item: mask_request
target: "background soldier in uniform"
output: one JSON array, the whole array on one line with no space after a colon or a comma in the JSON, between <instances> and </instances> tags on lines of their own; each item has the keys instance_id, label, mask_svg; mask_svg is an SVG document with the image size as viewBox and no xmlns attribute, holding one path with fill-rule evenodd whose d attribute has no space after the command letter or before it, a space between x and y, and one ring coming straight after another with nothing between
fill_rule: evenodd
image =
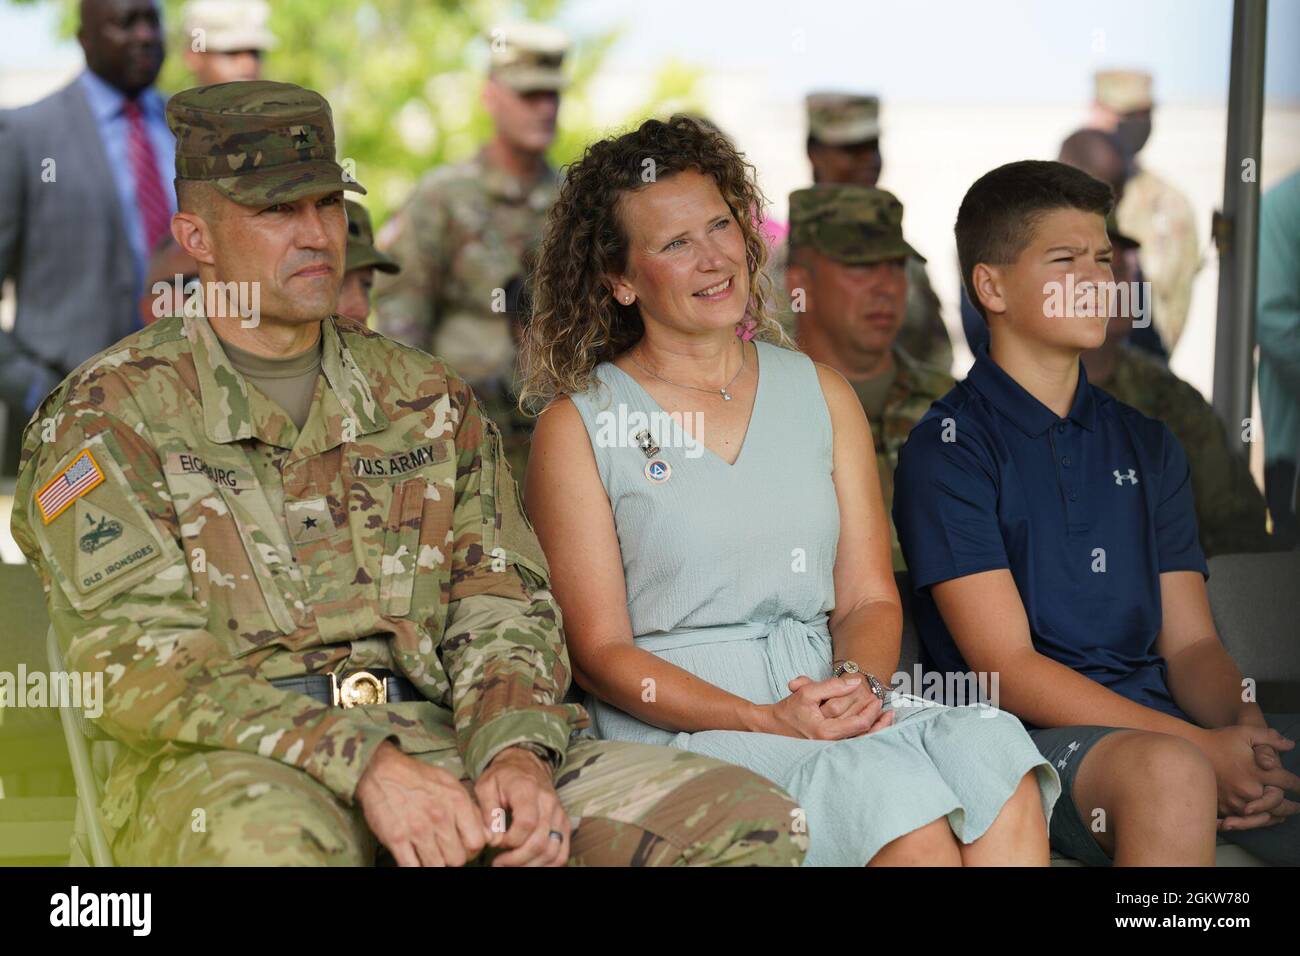
<instances>
[{"instance_id":1,"label":"background soldier in uniform","mask_svg":"<svg viewBox=\"0 0 1300 956\"><path fill-rule=\"evenodd\" d=\"M192 0L184 9L184 55L186 64L196 77L196 86L240 80L262 79L262 55L276 46L277 42L267 25L270 15L269 5L259 0Z\"/></svg>"},{"instance_id":2,"label":"background soldier in uniform","mask_svg":"<svg viewBox=\"0 0 1300 956\"><path fill-rule=\"evenodd\" d=\"M432 171L424 177L409 200L380 233L378 244L402 265L401 276L380 277L375 290L376 327L388 336L438 355L468 380L502 433L513 472L522 474L532 422L515 408L513 393L517 331L510 319L517 305L507 292L520 289L525 257L540 239L546 216L557 195L558 178L543 158L555 135L560 90L566 85L561 66L569 42L562 32L540 24L517 24L495 29L490 36L490 68L482 99L494 122L495 136L472 160Z\"/></svg>"},{"instance_id":3,"label":"background soldier in uniform","mask_svg":"<svg viewBox=\"0 0 1300 956\"><path fill-rule=\"evenodd\" d=\"M806 188L790 194L790 259L785 276L789 289L804 289L806 309L800 318L798 344L809 357L842 373L860 397L872 430L881 488L887 513L892 513L893 479L899 451L912 428L934 401L952 389L955 380L944 370L923 363L911 356L898 340L907 299L908 261L924 261L902 237L902 205L890 192L865 186L842 185ZM905 565L891 517L891 538L894 570L903 570Z\"/></svg>"},{"instance_id":4,"label":"background soldier in uniform","mask_svg":"<svg viewBox=\"0 0 1300 956\"><path fill-rule=\"evenodd\" d=\"M1250 474L1245 456L1233 452L1228 434L1213 409L1195 387L1183 381L1153 356L1128 344L1136 303L1119 299L1109 321L1105 342L1098 348L1082 354L1089 381L1149 417L1165 423L1181 445L1189 461L1199 539L1205 555L1268 551L1277 546L1266 530L1264 499ZM1130 283L1138 278L1138 242L1118 229L1113 213L1106 224L1113 249L1112 269L1116 283Z\"/></svg>"},{"instance_id":5,"label":"background soldier in uniform","mask_svg":"<svg viewBox=\"0 0 1300 956\"><path fill-rule=\"evenodd\" d=\"M345 203L348 230L345 263L345 272L336 314L353 320L363 325L367 324L370 311L370 297L376 271L391 275L397 274L401 269L392 258L375 248L372 224L368 210L349 198Z\"/></svg>"},{"instance_id":6,"label":"background soldier in uniform","mask_svg":"<svg viewBox=\"0 0 1300 956\"><path fill-rule=\"evenodd\" d=\"M1131 167L1131 162L1120 139L1115 133L1093 128L1083 128L1072 133L1061 143L1057 160L1080 169L1110 186L1118 204L1122 203ZM1133 315L1143 314L1147 320L1137 326L1130 322L1127 344L1145 351L1166 365L1170 356L1152 319L1153 305L1143 286L1138 285L1142 298L1133 304ZM1139 264L1134 246L1129 246L1134 272L1127 278L1140 284L1146 281ZM979 338L987 345L988 335L986 323L971 307L972 320L982 327ZM1137 242L1125 236L1125 243Z\"/></svg>"},{"instance_id":7,"label":"background soldier in uniform","mask_svg":"<svg viewBox=\"0 0 1300 956\"><path fill-rule=\"evenodd\" d=\"M806 99L808 125L807 150L815 184L839 184L875 187L881 172L879 101L875 96L828 92L810 94ZM906 260L907 294L905 314L897 337L910 355L946 371L952 365L952 346L942 318L940 302L930 283L922 258L915 256ZM794 336L798 317L783 311L787 331ZM777 262L772 271L775 286L782 289L781 271L783 264Z\"/></svg>"},{"instance_id":8,"label":"background soldier in uniform","mask_svg":"<svg viewBox=\"0 0 1300 956\"><path fill-rule=\"evenodd\" d=\"M799 863L807 838L791 831L792 801L749 771L676 750L570 738L587 721L582 707L563 701L571 676L544 560L502 461L499 437L463 380L437 360L333 315L343 269L346 231L342 189L361 191L336 162L330 108L319 95L295 86L258 81L217 85L179 93L168 105L182 209L171 224L178 243L199 262L203 284L257 285L261 299L241 317L220 317L210 294L206 316L163 319L80 366L40 407L26 430L13 531L47 588L50 615L72 668L105 675L103 726L126 746L108 781L103 808L119 860L131 863L367 863L381 842L400 864L461 864L489 849L498 865L576 862L654 864Z\"/></svg>"},{"instance_id":9,"label":"background soldier in uniform","mask_svg":"<svg viewBox=\"0 0 1300 956\"><path fill-rule=\"evenodd\" d=\"M1168 352L1172 354L1187 320L1193 281L1202 264L1193 209L1189 200L1176 187L1137 164L1137 156L1149 138L1152 125L1152 76L1147 72L1128 70L1099 71L1095 77L1095 126L1114 132L1126 150L1133 169L1115 211L1119 227L1141 244L1140 262L1145 278L1151 282L1154 301L1153 320Z\"/></svg>"}]
</instances>

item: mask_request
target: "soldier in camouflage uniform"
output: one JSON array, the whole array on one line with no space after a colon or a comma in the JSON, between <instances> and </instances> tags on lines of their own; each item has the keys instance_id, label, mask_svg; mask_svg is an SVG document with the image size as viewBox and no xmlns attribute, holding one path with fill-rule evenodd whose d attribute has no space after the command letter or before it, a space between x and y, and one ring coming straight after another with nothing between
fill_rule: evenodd
<instances>
[{"instance_id":1,"label":"soldier in camouflage uniform","mask_svg":"<svg viewBox=\"0 0 1300 956\"><path fill-rule=\"evenodd\" d=\"M875 187L881 172L879 102L878 97L844 93L813 93L806 98L808 126L807 152L812 169L814 184L830 185L837 184ZM929 364L948 371L952 363L952 346L942 317L939 299L932 287L922 257L911 256L906 260L907 290L906 305L898 340L908 353ZM790 302L782 302L779 314L788 333L795 338L799 319ZM776 256L769 270L778 289L784 288L785 257Z\"/></svg>"},{"instance_id":2,"label":"soldier in camouflage uniform","mask_svg":"<svg viewBox=\"0 0 1300 956\"><path fill-rule=\"evenodd\" d=\"M1120 307L1109 321L1104 345L1082 355L1089 381L1149 417L1167 424L1187 456L1191 475L1199 540L1206 555L1271 551L1276 545L1266 530L1265 501L1250 474L1245 456L1231 450L1227 433L1213 409L1193 386L1183 381L1156 358L1127 344L1133 322L1131 306L1126 314ZM1116 283L1132 282L1138 275L1138 242L1120 229L1113 214L1106 223L1114 251L1112 269Z\"/></svg>"},{"instance_id":3,"label":"soldier in camouflage uniform","mask_svg":"<svg viewBox=\"0 0 1300 956\"><path fill-rule=\"evenodd\" d=\"M873 435L879 476L886 512L892 515L893 478L899 452L910 431L935 401L953 388L954 380L947 372L913 358L898 340L907 296L906 261L924 259L902 238L902 205L891 193L869 186L839 185L805 188L790 194L790 263L786 274L789 290L803 288L806 308L799 323L799 347L810 357L843 373L862 401ZM894 570L903 570L905 565L891 516L891 539Z\"/></svg>"},{"instance_id":4,"label":"soldier in camouflage uniform","mask_svg":"<svg viewBox=\"0 0 1300 956\"><path fill-rule=\"evenodd\" d=\"M1150 136L1153 105L1151 74L1142 71L1110 70L1095 74L1095 124L1115 133L1124 147L1133 168L1116 210L1119 227L1141 244L1141 268L1151 285L1154 304L1152 319L1168 352L1172 354L1188 318L1193 281L1202 266L1193 207L1182 191L1136 163L1136 158Z\"/></svg>"},{"instance_id":5,"label":"soldier in camouflage uniform","mask_svg":"<svg viewBox=\"0 0 1300 956\"><path fill-rule=\"evenodd\" d=\"M182 10L184 56L187 67L193 72L198 86L225 82L262 79L263 54L277 46L277 39L269 28L270 6L262 0L190 0Z\"/></svg>"},{"instance_id":6,"label":"soldier in camouflage uniform","mask_svg":"<svg viewBox=\"0 0 1300 956\"><path fill-rule=\"evenodd\" d=\"M518 303L526 258L539 242L547 215L558 193L558 176L543 157L553 140L560 93L565 84L561 65L569 43L562 32L536 23L496 28L490 38L490 68L483 99L494 121L495 137L471 160L433 170L424 177L404 206L380 232L379 245L402 265L402 275L379 279L375 291L376 327L387 336L437 355L468 380L501 432L513 473L523 474L532 422L515 407L514 386Z\"/></svg>"},{"instance_id":7,"label":"soldier in camouflage uniform","mask_svg":"<svg viewBox=\"0 0 1300 956\"><path fill-rule=\"evenodd\" d=\"M571 675L545 562L502 460L500 438L463 379L434 358L331 314L342 273L346 231L341 189L361 190L335 162L330 108L317 93L261 81L210 86L177 94L168 105L182 206L171 227L179 243L200 261L203 283L259 281L262 309L242 317L194 316L164 318L80 366L44 401L27 427L12 531L45 583L50 616L71 668L105 675L103 728L125 746L108 779L101 809L119 861L135 864L368 864L382 843L400 864L518 863L683 864L798 864L807 838L791 833L792 801L749 771L677 750L571 738L588 720L581 706L564 701ZM265 355L304 339L320 361L300 415L269 397L235 358L255 346Z\"/></svg>"},{"instance_id":8,"label":"soldier in camouflage uniform","mask_svg":"<svg viewBox=\"0 0 1300 956\"><path fill-rule=\"evenodd\" d=\"M368 211L358 203L350 199L345 201L348 230L345 263L345 272L336 312L340 316L351 319L363 325L367 324L371 307L370 298L376 272L391 275L400 273L400 267L392 258L375 248L372 223Z\"/></svg>"}]
</instances>

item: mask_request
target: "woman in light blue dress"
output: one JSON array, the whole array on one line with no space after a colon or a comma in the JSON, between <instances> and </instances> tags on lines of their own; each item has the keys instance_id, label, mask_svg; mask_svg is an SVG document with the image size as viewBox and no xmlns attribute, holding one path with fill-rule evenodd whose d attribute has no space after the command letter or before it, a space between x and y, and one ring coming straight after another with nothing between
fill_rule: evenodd
<instances>
[{"instance_id":1,"label":"woman in light blue dress","mask_svg":"<svg viewBox=\"0 0 1300 956\"><path fill-rule=\"evenodd\" d=\"M527 481L527 504L551 569L574 667L598 736L674 746L746 766L790 791L802 804L790 826L808 834L810 865L1046 865L1048 821L1060 780L1014 717L992 707L940 707L883 688L897 665L902 623L869 427L855 393L843 378L793 350L767 312L764 244L754 223L762 201L749 168L724 137L685 117L595 143L569 171L548 224L533 285L534 310L523 341L522 402L546 404L534 434Z\"/></svg>"}]
</instances>

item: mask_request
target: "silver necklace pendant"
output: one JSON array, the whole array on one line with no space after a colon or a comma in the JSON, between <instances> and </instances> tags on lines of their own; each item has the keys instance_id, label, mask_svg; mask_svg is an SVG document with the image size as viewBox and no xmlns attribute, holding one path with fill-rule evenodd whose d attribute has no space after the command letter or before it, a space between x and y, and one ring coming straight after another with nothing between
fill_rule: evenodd
<instances>
[{"instance_id":1,"label":"silver necklace pendant","mask_svg":"<svg viewBox=\"0 0 1300 956\"><path fill-rule=\"evenodd\" d=\"M629 360L639 369L652 377L675 387L708 392L714 390L706 387L680 384L665 378L650 370L636 360L629 349L628 356ZM729 391L730 387L745 369L745 360L744 345L742 341L741 346L741 361L740 366L727 385L719 388L719 392L725 401L731 401L732 397Z\"/></svg>"}]
</instances>

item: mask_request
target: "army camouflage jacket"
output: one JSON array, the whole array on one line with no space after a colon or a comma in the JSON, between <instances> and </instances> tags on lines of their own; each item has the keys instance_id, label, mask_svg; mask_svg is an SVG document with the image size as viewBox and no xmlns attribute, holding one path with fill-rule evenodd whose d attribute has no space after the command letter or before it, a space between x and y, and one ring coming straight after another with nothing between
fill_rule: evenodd
<instances>
[{"instance_id":1,"label":"army camouflage jacket","mask_svg":"<svg viewBox=\"0 0 1300 956\"><path fill-rule=\"evenodd\" d=\"M382 230L376 242L399 262L403 270L396 276L376 276L375 294L376 328L397 340L437 354L475 386L486 380L511 381L514 365L514 341L511 335L505 289L523 274L525 253L539 242L548 211L558 195L559 181L555 171L545 166L539 179L527 187L517 178L489 164L482 152L467 162L434 169L423 178L406 204Z\"/></svg>"},{"instance_id":2,"label":"army camouflage jacket","mask_svg":"<svg viewBox=\"0 0 1300 956\"><path fill-rule=\"evenodd\" d=\"M886 398L883 416L870 421L885 512L890 517L893 566L896 572L906 568L897 534L892 522L892 503L895 471L898 463L898 455L911 430L933 403L954 387L955 381L947 372L918 361L897 345L892 350L897 373Z\"/></svg>"},{"instance_id":3,"label":"army camouflage jacket","mask_svg":"<svg viewBox=\"0 0 1300 956\"><path fill-rule=\"evenodd\" d=\"M105 674L103 728L124 745L104 795L105 818L116 827L128 818L151 771L198 747L238 750L273 758L304 771L349 803L371 753L386 739L410 754L457 748L474 776L505 746L531 741L561 760L572 732L587 722L581 706L562 703L571 675L545 563L500 455L500 439L465 383L440 362L336 316L322 323L322 372L310 417L300 434L285 413L235 372L206 318L164 318L86 363L45 400L26 429L12 531L44 582L51 616L71 669ZM344 710L274 686L269 679L371 666L403 672L428 699Z\"/></svg>"},{"instance_id":4,"label":"army camouflage jacket","mask_svg":"<svg viewBox=\"0 0 1300 956\"><path fill-rule=\"evenodd\" d=\"M1167 425L1185 451L1190 468L1199 538L1206 557L1228 553L1249 553L1272 550L1274 544L1266 529L1266 503L1251 476L1245 457L1233 453L1223 424L1200 392L1153 358L1130 347L1120 348L1116 365L1109 378L1098 386L1120 401Z\"/></svg>"}]
</instances>

